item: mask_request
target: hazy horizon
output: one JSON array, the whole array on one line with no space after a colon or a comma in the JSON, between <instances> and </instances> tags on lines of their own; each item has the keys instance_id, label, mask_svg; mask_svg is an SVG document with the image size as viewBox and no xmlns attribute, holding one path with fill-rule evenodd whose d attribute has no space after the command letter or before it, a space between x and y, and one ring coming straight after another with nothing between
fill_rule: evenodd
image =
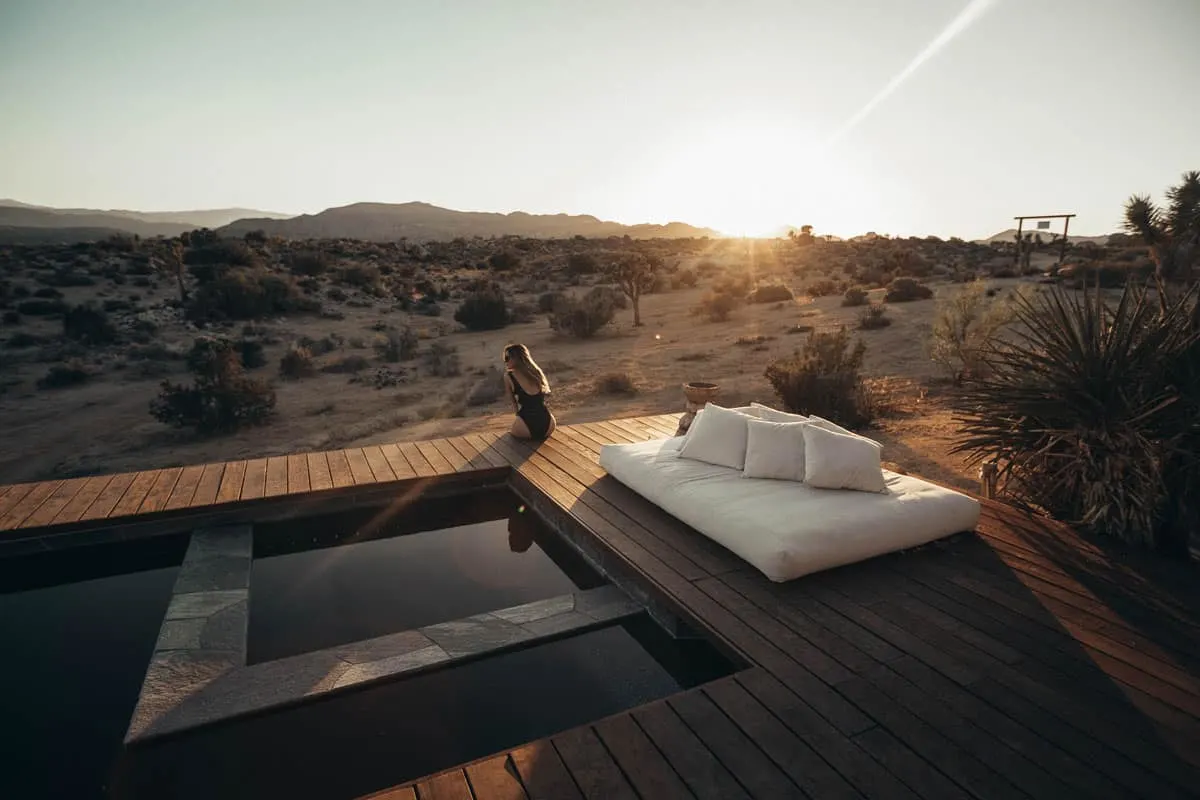
<instances>
[{"instance_id":1,"label":"hazy horizon","mask_svg":"<svg viewBox=\"0 0 1200 800\"><path fill-rule=\"evenodd\" d=\"M1160 195L1186 170L1200 167L1200 107L1188 101L1200 59L1187 34L1200 28L1200 2L1156 0L1140 5L1116 0L931 0L914 9L885 2L608 3L465 1L424 8L405 2L213 2L168 8L129 0L11 0L0 11L0 102L7 111L0 137L0 197L55 207L169 211L234 207L300 215L359 202L423 202L464 211L586 214L627 224L681 222L731 233L761 234L791 224L848 237L867 232L981 238L1013 226L1016 214L1074 212L1073 233L1108 234L1120 226L1121 205L1132 192Z\"/></svg>"}]
</instances>

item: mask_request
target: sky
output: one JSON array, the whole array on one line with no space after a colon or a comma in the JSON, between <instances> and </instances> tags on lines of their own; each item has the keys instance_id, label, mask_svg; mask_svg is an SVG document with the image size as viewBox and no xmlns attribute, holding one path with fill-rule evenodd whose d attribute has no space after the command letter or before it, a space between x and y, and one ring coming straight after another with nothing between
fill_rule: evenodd
<instances>
[{"instance_id":1,"label":"sky","mask_svg":"<svg viewBox=\"0 0 1200 800\"><path fill-rule=\"evenodd\" d=\"M49 206L157 210L239 207L303 214L357 202L425 202L462 210L589 214L626 223L683 221L733 234L759 235L786 225L812 224L817 233L983 237L1014 226L1018 214L1076 213L1073 232L1098 235L1119 229L1123 202L1134 192L1158 197L1187 170L1200 169L1199 0L539 0L0 0L0 197Z\"/></svg>"}]
</instances>

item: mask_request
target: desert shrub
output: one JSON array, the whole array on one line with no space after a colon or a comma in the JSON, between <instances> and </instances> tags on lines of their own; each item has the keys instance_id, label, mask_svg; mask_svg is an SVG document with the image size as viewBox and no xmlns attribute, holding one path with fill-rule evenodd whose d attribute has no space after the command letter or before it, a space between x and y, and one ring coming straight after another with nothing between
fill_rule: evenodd
<instances>
[{"instance_id":1,"label":"desert shrub","mask_svg":"<svg viewBox=\"0 0 1200 800\"><path fill-rule=\"evenodd\" d=\"M559 291L546 292L540 295L537 302L537 307L539 312L545 314L552 313L557 305L565 296L563 292Z\"/></svg>"},{"instance_id":2,"label":"desert shrub","mask_svg":"<svg viewBox=\"0 0 1200 800\"><path fill-rule=\"evenodd\" d=\"M281 377L291 380L295 380L313 375L315 371L312 353L305 347L298 345L291 345L280 359L279 370Z\"/></svg>"},{"instance_id":3,"label":"desert shrub","mask_svg":"<svg viewBox=\"0 0 1200 800\"><path fill-rule=\"evenodd\" d=\"M424 355L423 364L426 374L435 377L452 377L461 374L461 362L457 348L439 340L434 340Z\"/></svg>"},{"instance_id":4,"label":"desert shrub","mask_svg":"<svg viewBox=\"0 0 1200 800\"><path fill-rule=\"evenodd\" d=\"M636 393L636 386L631 376L626 372L615 372L600 376L596 382L596 390L598 394L613 395L627 395Z\"/></svg>"},{"instance_id":5,"label":"desert shrub","mask_svg":"<svg viewBox=\"0 0 1200 800\"><path fill-rule=\"evenodd\" d=\"M195 364L193 370L195 381L189 386L162 381L159 397L153 399L150 406L151 415L161 422L177 427L188 427L201 434L229 433L246 426L265 424L274 412L276 400L274 390L266 382L244 376L238 352L233 348L212 348L211 357Z\"/></svg>"},{"instance_id":6,"label":"desert shrub","mask_svg":"<svg viewBox=\"0 0 1200 800\"><path fill-rule=\"evenodd\" d=\"M410 360L415 357L419 342L417 334L411 327L405 326L399 329L388 329L376 337L374 347L379 357L386 362L391 363Z\"/></svg>"},{"instance_id":7,"label":"desert shrub","mask_svg":"<svg viewBox=\"0 0 1200 800\"><path fill-rule=\"evenodd\" d=\"M321 371L325 373L338 374L344 374L357 373L369 367L370 363L366 357L356 354L352 354L331 361L325 364L321 367Z\"/></svg>"},{"instance_id":8,"label":"desert shrub","mask_svg":"<svg viewBox=\"0 0 1200 800\"><path fill-rule=\"evenodd\" d=\"M338 349L342 347L345 343L344 338L334 332L319 339L314 339L307 336L301 336L298 341L298 345L307 349L315 356L320 356Z\"/></svg>"},{"instance_id":9,"label":"desert shrub","mask_svg":"<svg viewBox=\"0 0 1200 800\"><path fill-rule=\"evenodd\" d=\"M34 298L48 298L57 299L65 297L60 290L50 287L44 287L35 290L32 295Z\"/></svg>"},{"instance_id":10,"label":"desert shrub","mask_svg":"<svg viewBox=\"0 0 1200 800\"><path fill-rule=\"evenodd\" d=\"M184 251L184 263L190 267L199 268L190 270L195 277L202 282L206 278L217 278L221 271L219 267L249 267L254 266L257 260L254 251L242 240L216 238L207 240ZM203 269L206 267L218 267L217 269Z\"/></svg>"},{"instance_id":11,"label":"desert shrub","mask_svg":"<svg viewBox=\"0 0 1200 800\"><path fill-rule=\"evenodd\" d=\"M847 289L843 295L842 306L847 307L855 307L865 305L868 301L868 292L861 288L853 287Z\"/></svg>"},{"instance_id":12,"label":"desert shrub","mask_svg":"<svg viewBox=\"0 0 1200 800\"><path fill-rule=\"evenodd\" d=\"M4 345L9 348L23 348L36 346L45 343L45 339L34 334L22 331L18 331L8 338Z\"/></svg>"},{"instance_id":13,"label":"desert shrub","mask_svg":"<svg viewBox=\"0 0 1200 800\"><path fill-rule=\"evenodd\" d=\"M550 328L559 333L583 339L592 337L613 320L616 310L615 293L606 287L595 287L580 298L564 297L549 317Z\"/></svg>"},{"instance_id":14,"label":"desert shrub","mask_svg":"<svg viewBox=\"0 0 1200 800\"><path fill-rule=\"evenodd\" d=\"M588 275L593 274L599 271L599 264L595 256L589 253L573 253L568 257L565 271L567 275Z\"/></svg>"},{"instance_id":15,"label":"desert shrub","mask_svg":"<svg viewBox=\"0 0 1200 800\"><path fill-rule=\"evenodd\" d=\"M267 362L264 350L263 343L255 339L247 338L242 338L237 341L237 345L243 366L248 369L255 369L265 366Z\"/></svg>"},{"instance_id":16,"label":"desert shrub","mask_svg":"<svg viewBox=\"0 0 1200 800\"><path fill-rule=\"evenodd\" d=\"M342 288L335 286L330 288L327 294L328 299L337 302L345 302L350 297Z\"/></svg>"},{"instance_id":17,"label":"desert shrub","mask_svg":"<svg viewBox=\"0 0 1200 800\"><path fill-rule=\"evenodd\" d=\"M101 345L117 341L117 331L103 310L93 305L76 305L63 315L63 331L66 338L90 345Z\"/></svg>"},{"instance_id":18,"label":"desert shrub","mask_svg":"<svg viewBox=\"0 0 1200 800\"><path fill-rule=\"evenodd\" d=\"M742 271L725 275L713 283L712 291L717 294L725 294L729 295L739 302L743 301L753 286L753 280L748 272Z\"/></svg>"},{"instance_id":19,"label":"desert shrub","mask_svg":"<svg viewBox=\"0 0 1200 800\"><path fill-rule=\"evenodd\" d=\"M47 373L37 381L36 386L41 389L55 389L66 388L79 385L88 381L92 377L93 372L77 360L72 360L64 364L56 364L50 367Z\"/></svg>"},{"instance_id":20,"label":"desert shrub","mask_svg":"<svg viewBox=\"0 0 1200 800\"><path fill-rule=\"evenodd\" d=\"M489 405L499 400L504 394L504 389L502 377L500 370L493 366L488 368L471 383L467 389L466 396L466 404L470 407L476 407Z\"/></svg>"},{"instance_id":21,"label":"desert shrub","mask_svg":"<svg viewBox=\"0 0 1200 800\"><path fill-rule=\"evenodd\" d=\"M1196 288L1161 305L1144 290L1128 284L1116 305L1105 304L1097 292L1074 293L1055 286L1032 297L1017 296L1012 337L985 351L986 376L967 380L953 399L962 437L952 452L967 453L972 463L995 458L1005 491L1015 503L1042 511L1092 533L1113 537L1187 558L1190 531L1200 529L1200 427L1200 331L1191 322L1197 306Z\"/></svg>"},{"instance_id":22,"label":"desert shrub","mask_svg":"<svg viewBox=\"0 0 1200 800\"><path fill-rule=\"evenodd\" d=\"M293 281L287 276L266 271L235 268L226 272L214 281L201 285L193 295L187 309L188 318L199 320L235 319L240 320L255 319L270 315L301 311L315 311L318 307L316 303L302 295Z\"/></svg>"},{"instance_id":23,"label":"desert shrub","mask_svg":"<svg viewBox=\"0 0 1200 800\"><path fill-rule=\"evenodd\" d=\"M781 284L764 284L757 287L748 297L749 302L754 303L765 303L784 302L793 300L794 296L792 292L788 287Z\"/></svg>"},{"instance_id":24,"label":"desert shrub","mask_svg":"<svg viewBox=\"0 0 1200 800\"><path fill-rule=\"evenodd\" d=\"M194 373L210 372L223 353L229 352L235 355L242 368L257 368L266 364L261 343L246 339L236 340L218 336L201 336L194 340L192 345L185 357L185 363L188 369Z\"/></svg>"},{"instance_id":25,"label":"desert shrub","mask_svg":"<svg viewBox=\"0 0 1200 800\"><path fill-rule=\"evenodd\" d=\"M526 302L516 302L510 307L509 314L509 321L514 324L523 324L533 321L537 313L537 307L533 304Z\"/></svg>"},{"instance_id":26,"label":"desert shrub","mask_svg":"<svg viewBox=\"0 0 1200 800\"><path fill-rule=\"evenodd\" d=\"M96 284L96 280L86 273L75 271L69 268L62 268L38 276L39 281L49 286L66 287L77 287L92 286Z\"/></svg>"},{"instance_id":27,"label":"desert shrub","mask_svg":"<svg viewBox=\"0 0 1200 800\"><path fill-rule=\"evenodd\" d=\"M103 301L102 308L105 312L111 313L136 310L134 303L129 300L117 298L114 298Z\"/></svg>"},{"instance_id":28,"label":"desert shrub","mask_svg":"<svg viewBox=\"0 0 1200 800\"><path fill-rule=\"evenodd\" d=\"M317 250L307 250L291 254L287 261L289 269L295 274L312 277L322 275L329 271L332 265L328 257L323 253Z\"/></svg>"},{"instance_id":29,"label":"desert shrub","mask_svg":"<svg viewBox=\"0 0 1200 800\"><path fill-rule=\"evenodd\" d=\"M16 310L22 314L30 316L51 316L65 313L68 307L66 303L59 299L49 299L37 298L23 301L17 304Z\"/></svg>"},{"instance_id":30,"label":"desert shrub","mask_svg":"<svg viewBox=\"0 0 1200 800\"><path fill-rule=\"evenodd\" d=\"M4 326L15 326L21 324L21 316L19 312L14 310L6 310L0 318L0 323Z\"/></svg>"},{"instance_id":31,"label":"desert shrub","mask_svg":"<svg viewBox=\"0 0 1200 800\"><path fill-rule=\"evenodd\" d=\"M892 321L887 315L887 310L885 306L881 304L872 304L863 309L859 316L858 327L862 330L872 330L884 328L891 325Z\"/></svg>"},{"instance_id":32,"label":"desert shrub","mask_svg":"<svg viewBox=\"0 0 1200 800\"><path fill-rule=\"evenodd\" d=\"M519 256L509 251L497 251L490 255L487 260L488 265L492 270L499 271L508 271L518 268L521 264L521 260Z\"/></svg>"},{"instance_id":33,"label":"desert shrub","mask_svg":"<svg viewBox=\"0 0 1200 800\"><path fill-rule=\"evenodd\" d=\"M1004 328L1011 323L1015 310L1013 300L992 300L994 290L987 289L984 281L976 280L954 293L938 299L935 305L929 344L929 355L958 385L966 377L981 377L986 369L984 354Z\"/></svg>"},{"instance_id":34,"label":"desert shrub","mask_svg":"<svg viewBox=\"0 0 1200 800\"><path fill-rule=\"evenodd\" d=\"M808 295L815 298L833 295L838 292L838 285L831 279L824 279L812 282L806 287L805 292Z\"/></svg>"},{"instance_id":35,"label":"desert shrub","mask_svg":"<svg viewBox=\"0 0 1200 800\"><path fill-rule=\"evenodd\" d=\"M469 330L480 331L501 329L510 323L507 302L503 293L498 285L493 283L478 288L468 294L454 314L454 319Z\"/></svg>"},{"instance_id":36,"label":"desert shrub","mask_svg":"<svg viewBox=\"0 0 1200 800\"><path fill-rule=\"evenodd\" d=\"M689 268L682 268L672 275L671 280L671 284L673 289L689 288L693 288L697 285L699 278L696 272Z\"/></svg>"},{"instance_id":37,"label":"desert shrub","mask_svg":"<svg viewBox=\"0 0 1200 800\"><path fill-rule=\"evenodd\" d=\"M860 339L852 345L845 326L835 332L814 332L810 334L802 349L791 356L772 362L765 371L765 375L787 410L794 413L818 415L849 428L861 427L871 421L871 406L860 372L866 348Z\"/></svg>"},{"instance_id":38,"label":"desert shrub","mask_svg":"<svg viewBox=\"0 0 1200 800\"><path fill-rule=\"evenodd\" d=\"M379 270L375 265L352 263L345 266L338 272L338 280L345 285L363 289L370 289L377 286L381 278Z\"/></svg>"},{"instance_id":39,"label":"desert shrub","mask_svg":"<svg viewBox=\"0 0 1200 800\"><path fill-rule=\"evenodd\" d=\"M893 278L887 289L884 301L890 303L907 302L923 300L933 297L933 290L927 286L911 278L903 277Z\"/></svg>"},{"instance_id":40,"label":"desert shrub","mask_svg":"<svg viewBox=\"0 0 1200 800\"><path fill-rule=\"evenodd\" d=\"M711 291L706 293L692 310L692 314L701 315L713 322L719 322L727 320L732 311L740 305L740 300L736 295L725 292Z\"/></svg>"}]
</instances>

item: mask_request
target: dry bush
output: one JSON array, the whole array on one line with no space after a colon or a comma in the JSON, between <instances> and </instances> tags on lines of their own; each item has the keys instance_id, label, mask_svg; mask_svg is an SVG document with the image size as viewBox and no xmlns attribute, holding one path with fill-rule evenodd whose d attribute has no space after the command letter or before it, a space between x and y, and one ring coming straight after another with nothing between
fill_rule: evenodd
<instances>
[{"instance_id":1,"label":"dry bush","mask_svg":"<svg viewBox=\"0 0 1200 800\"><path fill-rule=\"evenodd\" d=\"M265 424L274 412L276 399L274 391L266 382L244 376L238 353L231 349L215 349L212 360L195 372L195 382L190 387L163 381L159 396L151 402L150 414L160 421L178 427L189 427L201 434L224 433L233 432L244 426Z\"/></svg>"},{"instance_id":2,"label":"dry bush","mask_svg":"<svg viewBox=\"0 0 1200 800\"><path fill-rule=\"evenodd\" d=\"M729 316L740 304L739 298L733 294L714 290L707 293L692 310L692 314L705 316L710 322L722 322L727 320Z\"/></svg>"},{"instance_id":3,"label":"dry bush","mask_svg":"<svg viewBox=\"0 0 1200 800\"><path fill-rule=\"evenodd\" d=\"M911 278L899 277L892 280L885 295L884 301L889 303L908 302L923 300L933 297L933 289Z\"/></svg>"},{"instance_id":4,"label":"dry bush","mask_svg":"<svg viewBox=\"0 0 1200 800\"><path fill-rule=\"evenodd\" d=\"M419 340L415 331L409 326L405 326L399 329L390 329L376 337L374 344L375 349L380 358L386 362L391 363L410 360L415 357L419 344Z\"/></svg>"},{"instance_id":5,"label":"dry bush","mask_svg":"<svg viewBox=\"0 0 1200 800\"><path fill-rule=\"evenodd\" d=\"M483 374L469 384L466 394L466 402L469 407L476 407L489 405L496 402L504 396L503 378L500 370L495 367L489 367Z\"/></svg>"},{"instance_id":6,"label":"dry bush","mask_svg":"<svg viewBox=\"0 0 1200 800\"><path fill-rule=\"evenodd\" d=\"M993 300L984 280L976 280L954 293L939 298L935 305L929 344L929 353L932 360L941 367L956 384L969 377L982 377L986 368L985 353L1001 333L1014 319L1019 298L1033 292L1025 287L1010 299Z\"/></svg>"},{"instance_id":7,"label":"dry bush","mask_svg":"<svg viewBox=\"0 0 1200 800\"><path fill-rule=\"evenodd\" d=\"M461 362L457 348L441 341L434 340L424 355L423 364L426 374L435 377L453 377L461 374Z\"/></svg>"},{"instance_id":8,"label":"dry bush","mask_svg":"<svg viewBox=\"0 0 1200 800\"><path fill-rule=\"evenodd\" d=\"M790 288L781 284L765 284L757 287L748 297L748 301L755 304L768 303L785 302L793 300L794 296Z\"/></svg>"},{"instance_id":9,"label":"dry bush","mask_svg":"<svg viewBox=\"0 0 1200 800\"><path fill-rule=\"evenodd\" d=\"M844 293L841 305L845 307L854 307L866 305L868 301L868 292L861 288L853 287L847 289Z\"/></svg>"},{"instance_id":10,"label":"dry bush","mask_svg":"<svg viewBox=\"0 0 1200 800\"><path fill-rule=\"evenodd\" d=\"M613 291L606 287L595 287L580 298L564 297L558 304L549 318L550 327L558 333L582 339L591 338L612 321L615 315L616 305Z\"/></svg>"},{"instance_id":11,"label":"dry bush","mask_svg":"<svg viewBox=\"0 0 1200 800\"><path fill-rule=\"evenodd\" d=\"M294 380L310 376L316 373L312 354L305 346L292 345L281 358L279 370L282 378Z\"/></svg>"},{"instance_id":12,"label":"dry bush","mask_svg":"<svg viewBox=\"0 0 1200 800\"><path fill-rule=\"evenodd\" d=\"M811 333L802 350L792 356L777 360L767 367L765 375L788 411L804 414L816 414L849 428L861 427L871 421L873 412L860 372L866 348L860 339L852 347L848 333L844 326L835 332Z\"/></svg>"},{"instance_id":13,"label":"dry bush","mask_svg":"<svg viewBox=\"0 0 1200 800\"><path fill-rule=\"evenodd\" d=\"M324 373L337 374L351 374L360 372L370 366L370 362L366 357L356 354L351 354L328 362L321 366L320 371Z\"/></svg>"},{"instance_id":14,"label":"dry bush","mask_svg":"<svg viewBox=\"0 0 1200 800\"><path fill-rule=\"evenodd\" d=\"M760 334L753 334L749 335L744 335L740 336L735 340L735 344L741 346L748 346L761 344L767 341L774 339L776 337Z\"/></svg>"},{"instance_id":15,"label":"dry bush","mask_svg":"<svg viewBox=\"0 0 1200 800\"><path fill-rule=\"evenodd\" d=\"M493 283L476 289L466 296L454 315L455 320L471 331L484 331L501 329L507 325L510 320L507 303L504 294L498 285Z\"/></svg>"},{"instance_id":16,"label":"dry bush","mask_svg":"<svg viewBox=\"0 0 1200 800\"><path fill-rule=\"evenodd\" d=\"M858 328L862 330L873 330L885 328L891 325L892 321L887 315L887 310L885 306L881 304L871 304L860 313L858 324Z\"/></svg>"},{"instance_id":17,"label":"dry bush","mask_svg":"<svg viewBox=\"0 0 1200 800\"><path fill-rule=\"evenodd\" d=\"M637 392L636 386L631 376L626 372L616 372L603 375L596 380L595 389L598 394L607 395L631 395Z\"/></svg>"},{"instance_id":18,"label":"dry bush","mask_svg":"<svg viewBox=\"0 0 1200 800\"><path fill-rule=\"evenodd\" d=\"M93 378L94 372L80 361L72 360L64 364L54 364L43 377L38 380L36 384L39 389L55 389L66 388L79 385Z\"/></svg>"}]
</instances>

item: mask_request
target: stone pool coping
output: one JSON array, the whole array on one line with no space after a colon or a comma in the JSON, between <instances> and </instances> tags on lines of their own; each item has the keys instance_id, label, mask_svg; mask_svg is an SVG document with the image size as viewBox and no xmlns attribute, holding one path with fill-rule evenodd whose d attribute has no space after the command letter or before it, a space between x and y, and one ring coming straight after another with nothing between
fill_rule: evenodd
<instances>
[{"instance_id":1,"label":"stone pool coping","mask_svg":"<svg viewBox=\"0 0 1200 800\"><path fill-rule=\"evenodd\" d=\"M250 525L195 531L191 537L125 739L129 745L246 715L319 698L333 693L539 643L568 634L607 625L647 609L613 584L454 620L246 666L247 631L253 535Z\"/></svg>"}]
</instances>

